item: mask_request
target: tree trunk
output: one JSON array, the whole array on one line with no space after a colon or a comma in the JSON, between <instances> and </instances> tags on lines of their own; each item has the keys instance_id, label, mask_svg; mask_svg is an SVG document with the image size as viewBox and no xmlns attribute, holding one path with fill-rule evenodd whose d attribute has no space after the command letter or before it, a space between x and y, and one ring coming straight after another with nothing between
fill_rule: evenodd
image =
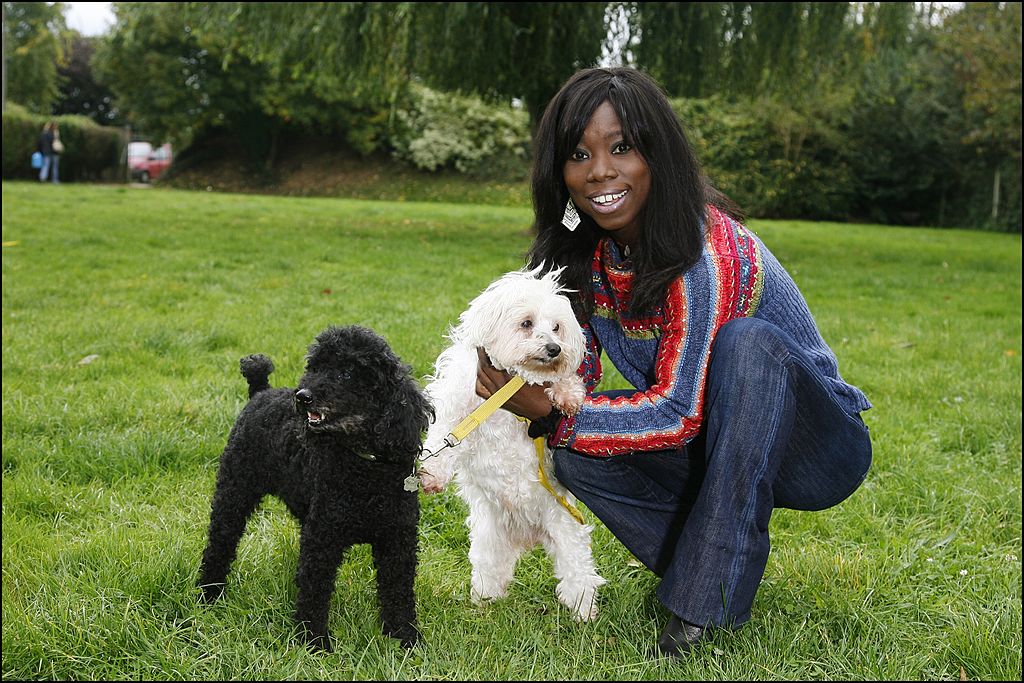
<instances>
[{"instance_id":1,"label":"tree trunk","mask_svg":"<svg viewBox=\"0 0 1024 683\"><path fill-rule=\"evenodd\" d=\"M266 159L265 158L264 169L268 172L272 171L276 163L278 153L280 132L279 126L275 123L271 123L271 127L269 147Z\"/></svg>"},{"instance_id":2,"label":"tree trunk","mask_svg":"<svg viewBox=\"0 0 1024 683\"><path fill-rule=\"evenodd\" d=\"M997 167L994 174L992 207L991 219L996 220L998 216L998 212L1000 183L1000 169Z\"/></svg>"},{"instance_id":3,"label":"tree trunk","mask_svg":"<svg viewBox=\"0 0 1024 683\"><path fill-rule=\"evenodd\" d=\"M6 5L2 5L2 96L2 110L6 112L7 73L7 38L6 15Z\"/></svg>"}]
</instances>

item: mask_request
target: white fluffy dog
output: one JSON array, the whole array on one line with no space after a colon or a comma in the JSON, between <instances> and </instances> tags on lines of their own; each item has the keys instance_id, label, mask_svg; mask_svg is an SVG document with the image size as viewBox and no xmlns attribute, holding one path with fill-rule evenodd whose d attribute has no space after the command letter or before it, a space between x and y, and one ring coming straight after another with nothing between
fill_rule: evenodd
<instances>
[{"instance_id":1,"label":"white fluffy dog","mask_svg":"<svg viewBox=\"0 0 1024 683\"><path fill-rule=\"evenodd\" d=\"M505 596L520 555L541 543L553 560L558 599L573 611L577 620L591 620L597 616L596 593L605 580L596 573L590 546L591 526L579 523L539 481L537 452L526 423L507 411L498 409L457 445L423 460L419 478L427 494L440 491L454 475L458 493L471 510L467 521L470 540L469 558L472 566L471 597L476 602ZM440 354L426 389L436 411L436 420L429 429L424 447L433 454L439 451L451 430L484 401L475 394L479 347L483 348L496 368L522 377L528 384L549 384L546 393L554 405L567 415L578 412L586 390L576 372L586 353L584 336L558 281L560 269L540 276L540 269L508 272L485 289L460 317L460 324L449 333L451 345ZM547 446L543 465L551 487L571 505L576 499L555 479Z\"/></svg>"}]
</instances>

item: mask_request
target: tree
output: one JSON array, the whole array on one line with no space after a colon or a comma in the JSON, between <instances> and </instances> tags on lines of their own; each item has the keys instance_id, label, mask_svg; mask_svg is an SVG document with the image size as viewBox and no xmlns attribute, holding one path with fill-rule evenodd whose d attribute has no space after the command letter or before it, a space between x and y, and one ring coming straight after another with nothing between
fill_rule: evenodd
<instances>
[{"instance_id":1,"label":"tree","mask_svg":"<svg viewBox=\"0 0 1024 683\"><path fill-rule=\"evenodd\" d=\"M465 92L504 102L520 99L535 121L558 88L578 67L596 64L607 32L604 3L227 3L189 3L201 39L230 36L229 52L266 66L272 86L264 90L266 111L283 111L296 120L311 122L323 117L323 107L301 111L302 102L295 96L297 88L323 102L359 103L372 109L395 107L411 77L437 88Z\"/></svg>"},{"instance_id":2,"label":"tree","mask_svg":"<svg viewBox=\"0 0 1024 683\"><path fill-rule=\"evenodd\" d=\"M465 2L461 3L416 3L413 8L415 32L412 37L411 50L416 56L414 73L427 84L436 88L474 93L495 101L521 100L535 128L547 104L567 78L579 68L597 65L608 31L605 3L520 2L516 3Z\"/></svg>"},{"instance_id":3,"label":"tree","mask_svg":"<svg viewBox=\"0 0 1024 683\"><path fill-rule=\"evenodd\" d=\"M25 2L3 2L5 52L5 104L8 99L22 105L32 112L48 115L58 96L58 84L57 67L63 57L61 36L66 30L63 14L63 3Z\"/></svg>"},{"instance_id":4,"label":"tree","mask_svg":"<svg viewBox=\"0 0 1024 683\"><path fill-rule=\"evenodd\" d=\"M92 61L97 39L83 36L73 30L70 35L68 56L65 64L60 65L57 71L60 83L58 99L53 110L55 114L77 114L87 116L99 124L118 126L124 125L124 120L114 103L114 95L106 86L98 82L93 74Z\"/></svg>"},{"instance_id":5,"label":"tree","mask_svg":"<svg viewBox=\"0 0 1024 683\"><path fill-rule=\"evenodd\" d=\"M373 153L385 140L389 121L409 85L409 49L410 3L232 3L187 3L187 13L199 44L222 55L221 67L230 71L239 60L261 69L261 81L248 94L265 118L268 139L266 165L272 166L283 126L298 126L341 137L362 154Z\"/></svg>"},{"instance_id":6,"label":"tree","mask_svg":"<svg viewBox=\"0 0 1024 683\"><path fill-rule=\"evenodd\" d=\"M954 197L961 171L958 167L961 149L952 133L962 120L950 103L956 101L955 89L933 59L926 43L907 56L895 50L882 50L877 57L865 63L857 76L856 96L845 105L845 121L842 128L846 151L844 157L852 169L859 201L853 212L860 218L881 222L942 224L953 210L948 204Z\"/></svg>"},{"instance_id":7,"label":"tree","mask_svg":"<svg viewBox=\"0 0 1024 683\"><path fill-rule=\"evenodd\" d=\"M261 3L238 2L206 3L187 3L187 16L200 44L219 51L223 56L222 67L229 68L234 61L242 59L266 68L266 80L258 93L265 112L307 124L319 124L332 120L325 104L358 102L371 107L379 107L394 102L408 81L410 73L409 36L412 3L329 3L317 2Z\"/></svg>"},{"instance_id":8,"label":"tree","mask_svg":"<svg viewBox=\"0 0 1024 683\"><path fill-rule=\"evenodd\" d=\"M806 92L809 83L826 77L833 67L845 59L849 49L848 21L851 3L782 2L770 3L658 3L640 2L628 4L627 13L637 64L647 70L674 96L704 97L714 94L727 94L733 97L754 97L766 94Z\"/></svg>"},{"instance_id":9,"label":"tree","mask_svg":"<svg viewBox=\"0 0 1024 683\"><path fill-rule=\"evenodd\" d=\"M229 72L222 67L224 53L215 47L200 44L187 17L187 9L182 3L115 3L114 10L117 21L111 34L97 45L94 67L101 82L108 83L122 109L135 128L143 130L157 141L173 141L177 146L186 147L198 134L220 128L238 127L244 132L254 119L259 121L262 115L254 101L253 92L265 79L263 72L244 60L235 60Z\"/></svg>"},{"instance_id":10,"label":"tree","mask_svg":"<svg viewBox=\"0 0 1024 683\"><path fill-rule=\"evenodd\" d=\"M1021 172L1022 24L1021 3L966 3L965 7L945 18L941 37L941 50L951 61L953 76L962 88L966 127L961 141L973 151L974 160L987 168L987 186L991 187L990 222L995 225L1021 231ZM1000 205L1005 205L1001 216Z\"/></svg>"}]
</instances>

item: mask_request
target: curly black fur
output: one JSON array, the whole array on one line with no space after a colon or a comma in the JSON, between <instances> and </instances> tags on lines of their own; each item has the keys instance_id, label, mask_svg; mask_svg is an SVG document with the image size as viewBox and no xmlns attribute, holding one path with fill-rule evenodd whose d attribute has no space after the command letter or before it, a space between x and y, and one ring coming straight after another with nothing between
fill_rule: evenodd
<instances>
[{"instance_id":1,"label":"curly black fur","mask_svg":"<svg viewBox=\"0 0 1024 683\"><path fill-rule=\"evenodd\" d=\"M347 548L359 542L372 544L383 632L399 639L404 647L413 647L418 638L413 587L417 558L418 491L405 491L403 481L412 473L433 411L410 372L380 336L365 327L351 326L326 328L309 348L305 372L296 389L271 388L267 378L274 368L269 358L258 354L242 358L239 366L249 385L249 401L235 422L222 455L212 505L207 547L203 555L198 583L207 602L220 597L248 519L268 493L279 497L301 525L295 618L302 638L314 648L331 650L327 629L328 611L337 569Z\"/></svg>"}]
</instances>

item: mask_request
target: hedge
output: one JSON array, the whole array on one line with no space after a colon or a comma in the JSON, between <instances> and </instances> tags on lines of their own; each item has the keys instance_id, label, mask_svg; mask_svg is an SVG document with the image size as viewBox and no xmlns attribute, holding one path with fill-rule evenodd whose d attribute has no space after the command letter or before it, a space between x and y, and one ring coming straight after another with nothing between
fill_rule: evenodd
<instances>
[{"instance_id":1,"label":"hedge","mask_svg":"<svg viewBox=\"0 0 1024 683\"><path fill-rule=\"evenodd\" d=\"M128 136L122 129L98 125L87 117L74 115L49 117L32 114L16 104L7 104L2 117L2 179L30 179L38 177L38 170L31 168L31 155L37 148L39 136L48 120L55 120L59 124L61 140L66 148L60 159L60 177L62 181L120 181L125 179L123 160Z\"/></svg>"}]
</instances>

